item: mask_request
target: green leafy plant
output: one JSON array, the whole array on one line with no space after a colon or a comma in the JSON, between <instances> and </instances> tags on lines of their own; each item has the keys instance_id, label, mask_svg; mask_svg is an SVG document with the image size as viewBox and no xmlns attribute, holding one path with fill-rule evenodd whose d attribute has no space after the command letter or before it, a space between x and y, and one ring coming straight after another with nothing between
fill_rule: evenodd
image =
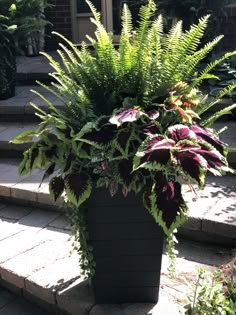
<instances>
[{"instance_id":1,"label":"green leafy plant","mask_svg":"<svg viewBox=\"0 0 236 315\"><path fill-rule=\"evenodd\" d=\"M202 269L200 269L196 285L193 296L190 299L190 307L186 314L189 315L235 315L235 301L232 300L230 296L227 295L224 289L224 277L221 270L219 270L212 274ZM234 285L233 281L229 283L229 286Z\"/></svg>"},{"instance_id":2,"label":"green leafy plant","mask_svg":"<svg viewBox=\"0 0 236 315\"><path fill-rule=\"evenodd\" d=\"M217 95L223 90L225 86L227 86L231 84L235 84L236 86L236 68L231 66L229 62L225 61L215 69L214 74L220 79L213 79L209 80L210 91L210 95L213 96ZM232 92L224 96L233 99L234 101L236 98L236 92L232 90Z\"/></svg>"},{"instance_id":3,"label":"green leafy plant","mask_svg":"<svg viewBox=\"0 0 236 315\"><path fill-rule=\"evenodd\" d=\"M160 9L164 11L167 18L167 24L170 24L179 19L183 20L185 27L189 27L191 24L196 23L199 18L207 14L211 15L205 35L204 41L210 40L214 37L219 34L223 31L223 25L227 18L227 14L225 9L225 5L232 2L229 0L213 0L215 1L203 0L161 0L157 2Z\"/></svg>"},{"instance_id":4,"label":"green leafy plant","mask_svg":"<svg viewBox=\"0 0 236 315\"><path fill-rule=\"evenodd\" d=\"M107 33L100 20L100 16L90 1L87 1L93 13L92 21L97 27L95 39L89 38L94 49L90 51L84 42L80 51L74 44L58 34L63 41L58 52L61 58L61 64L57 62L49 55L45 54L55 71L50 75L55 79L51 87L39 84L63 101L65 108L59 111L48 99L39 94L48 106L48 113L33 104L41 121L39 127L15 137L13 143L31 142L34 137L38 140L24 153L24 157L19 167L19 174L24 175L38 167L46 170L43 180L51 175L50 192L56 201L64 193L67 200L75 206L76 211L80 211L82 205L89 197L94 187L107 187L113 196L120 189L125 196L132 191L142 194L145 206L167 236L169 256L174 259L175 255L174 246L176 229L187 220L187 207L181 192L181 181L191 186L196 184L201 190L204 186L205 175L209 172L218 175L233 171L227 164L227 146L221 142L216 131L208 128L216 119L236 108L236 103L210 117L204 118L204 113L218 102L220 98L235 88L235 84L228 86L212 102L201 92L200 87L204 80L217 77L210 72L226 58L236 55L236 52L228 53L199 71L199 64L223 37L217 37L202 48L198 48L207 26L209 16L203 17L187 31L182 31L182 21L178 22L166 35L163 31L163 17L159 16L153 20L156 13L155 1L150 0L146 6L141 7L139 27L134 30L129 9L124 5L122 19L122 29L119 48L113 48L112 35ZM82 260L82 264L87 267L87 260Z\"/></svg>"},{"instance_id":5,"label":"green leafy plant","mask_svg":"<svg viewBox=\"0 0 236 315\"><path fill-rule=\"evenodd\" d=\"M14 35L14 39L19 53L38 54L39 50L43 50L44 44L44 28L49 22L45 18L44 11L49 5L47 0L30 0L32 1L24 0L2 0L1 3L0 13L6 16L8 20L11 24L17 25Z\"/></svg>"},{"instance_id":6,"label":"green leafy plant","mask_svg":"<svg viewBox=\"0 0 236 315\"><path fill-rule=\"evenodd\" d=\"M0 64L0 99L6 98L14 94L15 79L16 67L15 55L16 51L14 39L14 34L16 30L17 26L11 23L7 15L3 15L4 11L3 9L3 13L0 7L0 53L1 57ZM8 12L11 12L11 7L8 7Z\"/></svg>"}]
</instances>

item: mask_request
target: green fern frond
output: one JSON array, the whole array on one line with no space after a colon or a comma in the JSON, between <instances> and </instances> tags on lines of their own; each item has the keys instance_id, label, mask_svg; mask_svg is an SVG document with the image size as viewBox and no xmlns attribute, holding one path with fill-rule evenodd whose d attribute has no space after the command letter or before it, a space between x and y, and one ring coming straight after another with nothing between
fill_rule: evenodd
<instances>
[{"instance_id":1,"label":"green fern frond","mask_svg":"<svg viewBox=\"0 0 236 315\"><path fill-rule=\"evenodd\" d=\"M210 126L217 120L224 115L226 115L231 114L232 110L235 110L236 108L236 104L232 104L234 105L231 105L217 112L207 119L202 122L202 124L204 127L208 127Z\"/></svg>"},{"instance_id":2,"label":"green fern frond","mask_svg":"<svg viewBox=\"0 0 236 315\"><path fill-rule=\"evenodd\" d=\"M163 24L163 19L162 15L159 15L158 17L153 23L150 29L149 34L149 41L151 42L152 46L152 50L155 56L155 61L156 63L160 63L161 62L162 52L162 45L163 29L164 25Z\"/></svg>"},{"instance_id":3,"label":"green fern frond","mask_svg":"<svg viewBox=\"0 0 236 315\"><path fill-rule=\"evenodd\" d=\"M220 58L216 60L215 60L207 65L205 69L201 72L199 77L195 80L195 82L194 86L201 84L201 83L205 78L205 76L209 74L209 72L213 70L225 60L231 57L236 55L236 51L232 51L234 52L229 52L225 54Z\"/></svg>"},{"instance_id":4,"label":"green fern frond","mask_svg":"<svg viewBox=\"0 0 236 315\"><path fill-rule=\"evenodd\" d=\"M235 90L236 90L236 83L232 83L234 84L231 84L223 89L223 91L222 89L216 97L218 99L222 99L224 96L229 95Z\"/></svg>"},{"instance_id":5,"label":"green fern frond","mask_svg":"<svg viewBox=\"0 0 236 315\"><path fill-rule=\"evenodd\" d=\"M183 33L182 29L183 23L182 21L178 21L170 30L167 35L163 40L163 45L165 54L166 54L168 58L170 56L168 55L178 51L179 51L180 40L181 40Z\"/></svg>"},{"instance_id":6,"label":"green fern frond","mask_svg":"<svg viewBox=\"0 0 236 315\"><path fill-rule=\"evenodd\" d=\"M88 5L96 21L96 22L100 23L101 17L101 15L97 10L93 4L90 0L85 0L85 1Z\"/></svg>"},{"instance_id":7,"label":"green fern frond","mask_svg":"<svg viewBox=\"0 0 236 315\"><path fill-rule=\"evenodd\" d=\"M208 22L210 17L210 15L206 15L206 16L200 19L197 25L192 25L190 29L190 30L185 32L184 35L181 45L181 54L184 55L188 55L194 53L197 49L200 43L205 31L207 27Z\"/></svg>"},{"instance_id":8,"label":"green fern frond","mask_svg":"<svg viewBox=\"0 0 236 315\"><path fill-rule=\"evenodd\" d=\"M64 42L69 46L67 47L70 47L73 53L80 59L80 52L77 48L75 44L74 44L64 36L61 34L57 32L53 31L52 34L57 36L61 38L63 41ZM42 53L40 54L45 54L43 53Z\"/></svg>"}]
</instances>

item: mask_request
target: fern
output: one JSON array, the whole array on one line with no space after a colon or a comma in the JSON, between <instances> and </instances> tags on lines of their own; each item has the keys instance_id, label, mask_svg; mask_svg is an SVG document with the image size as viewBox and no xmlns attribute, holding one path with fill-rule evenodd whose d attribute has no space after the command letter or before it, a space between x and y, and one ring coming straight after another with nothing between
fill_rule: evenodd
<instances>
[{"instance_id":1,"label":"fern","mask_svg":"<svg viewBox=\"0 0 236 315\"><path fill-rule=\"evenodd\" d=\"M204 127L208 127L212 125L215 121L224 115L228 115L229 114L234 110L236 109L236 104L232 104L234 105L231 105L217 112L207 119L202 122L202 124Z\"/></svg>"}]
</instances>

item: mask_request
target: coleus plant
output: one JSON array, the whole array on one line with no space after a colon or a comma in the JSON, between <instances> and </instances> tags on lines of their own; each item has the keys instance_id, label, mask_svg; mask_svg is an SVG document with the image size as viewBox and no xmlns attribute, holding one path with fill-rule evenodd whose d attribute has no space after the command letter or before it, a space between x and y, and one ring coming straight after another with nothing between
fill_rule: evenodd
<instances>
[{"instance_id":1,"label":"coleus plant","mask_svg":"<svg viewBox=\"0 0 236 315\"><path fill-rule=\"evenodd\" d=\"M92 21L98 27L94 39L89 37L93 51L84 42L80 50L68 40L58 34L63 40L58 52L61 58L61 64L57 62L49 55L45 54L55 71L51 75L54 80L51 87L40 84L64 102L64 109L59 111L44 95L39 95L48 104L48 112L33 104L41 121L38 128L21 134L14 139L14 143L31 142L34 137L38 140L24 153L24 157L19 167L19 174L24 175L38 167L46 170L43 179L51 177L49 188L55 200L64 194L67 200L75 206L75 211L79 212L95 187L107 187L113 196L120 188L125 196L132 191L143 194L143 203L155 220L162 228L167 238L169 257L174 258L174 234L177 228L185 222L187 217L187 206L181 191L182 182L202 188L208 171L216 175L234 171L227 164L227 145L220 140L217 132L209 127L218 118L236 108L236 103L208 117L206 111L217 103L226 94L235 89L235 84L225 87L216 98L210 99L202 93L200 87L203 80L217 77L209 72L224 60L236 54L236 52L227 53L219 59L209 64L203 69L199 70L199 64L223 37L218 37L201 48L198 48L207 26L208 16L201 19L187 31L183 32L181 20L168 33L164 35L162 16L155 17L156 9L154 1L150 0L146 6L141 7L139 27L134 30L129 9L124 5L122 19L122 30L118 49L113 46L112 35L107 33L100 20L100 16L90 1L86 1L94 14ZM88 266L86 255L82 255L82 264ZM85 229L75 230L76 235Z\"/></svg>"}]
</instances>

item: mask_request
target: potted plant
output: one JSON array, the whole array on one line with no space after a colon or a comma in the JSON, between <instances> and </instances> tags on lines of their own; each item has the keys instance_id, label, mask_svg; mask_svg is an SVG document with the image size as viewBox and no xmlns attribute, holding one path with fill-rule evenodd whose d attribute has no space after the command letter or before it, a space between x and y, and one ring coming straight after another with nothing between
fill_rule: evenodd
<instances>
[{"instance_id":1,"label":"potted plant","mask_svg":"<svg viewBox=\"0 0 236 315\"><path fill-rule=\"evenodd\" d=\"M16 25L10 23L8 18L5 14L1 7L0 16L0 54L1 58L0 63L0 100L6 99L14 96L15 92L15 85L16 63L16 59L15 57L16 53L16 49L13 34L16 29ZM12 10L8 7L8 11Z\"/></svg>"},{"instance_id":2,"label":"potted plant","mask_svg":"<svg viewBox=\"0 0 236 315\"><path fill-rule=\"evenodd\" d=\"M236 52L228 53L208 65L202 71L198 71L199 62L215 47L222 37L221 35L198 50L198 46L204 34L209 16L204 17L188 31L183 32L181 20L165 35L163 31L162 15L155 18L156 8L154 1L150 0L146 6L141 7L139 27L134 31L129 8L124 4L122 19L122 29L119 48L113 48L112 35L108 34L100 21L100 16L90 1L87 1L93 13L92 21L97 27L95 39L90 38L94 50L90 51L85 43L80 50L72 43L60 35L64 42L58 52L61 57L62 65L57 62L49 55L45 54L55 71L51 75L54 79L51 88L39 83L64 102L64 110L57 109L51 102L41 95L42 99L48 104L48 113L33 104L41 121L39 127L15 137L14 143L31 142L33 137L39 139L25 153L18 170L21 175L27 174L37 167L46 169L43 179L51 176L49 190L56 201L63 193L72 209L72 219L74 228L75 244L80 255L81 268L85 275L92 277L98 297L98 301L118 302L127 301L153 301L158 299L158 292L163 233L167 242L167 251L170 258L170 267L172 271L175 254L174 247L176 229L187 220L187 207L181 192L182 182L203 188L205 177L208 172L218 175L233 171L227 164L227 147L219 138L219 134L209 127L216 119L234 109L236 104L228 107L208 117L206 111L222 97L234 89L235 84L226 87L217 98L210 99L201 92L200 86L205 79L216 77L210 74L211 70L225 59L236 54ZM145 255L153 257L146 260ZM132 242L139 239L140 243ZM109 197L108 191L113 197ZM117 273L118 277L112 277Z\"/></svg>"},{"instance_id":3,"label":"potted plant","mask_svg":"<svg viewBox=\"0 0 236 315\"><path fill-rule=\"evenodd\" d=\"M39 51L44 51L45 39L45 26L50 23L45 19L44 11L49 5L47 0L33 0L29 1L25 0L20 0L15 3L15 8L14 21L18 26L16 33L16 38L18 45L19 50L21 50L28 56L34 56L39 55Z\"/></svg>"},{"instance_id":4,"label":"potted plant","mask_svg":"<svg viewBox=\"0 0 236 315\"><path fill-rule=\"evenodd\" d=\"M44 11L49 5L47 0L30 0L32 1L22 0L15 1L7 0L2 0L1 5L0 12L7 17L9 23L18 26L14 33L14 40L17 48L17 52L29 56L34 56L39 54L39 51L44 51L45 37L45 27L49 22L45 18Z\"/></svg>"}]
</instances>

